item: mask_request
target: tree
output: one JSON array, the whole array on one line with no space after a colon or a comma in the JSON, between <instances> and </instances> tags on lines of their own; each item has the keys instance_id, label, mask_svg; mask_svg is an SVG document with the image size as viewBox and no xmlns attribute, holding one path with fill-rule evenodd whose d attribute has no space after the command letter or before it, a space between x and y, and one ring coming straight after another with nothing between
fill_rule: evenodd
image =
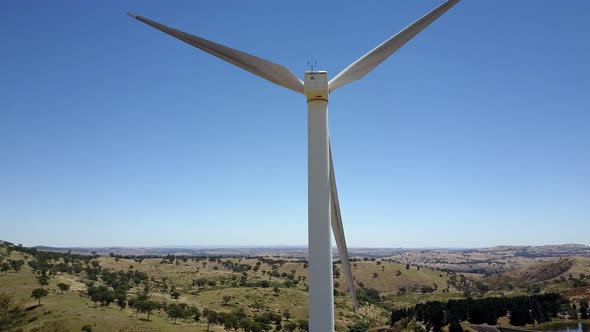
<instances>
[{"instance_id":1,"label":"tree","mask_svg":"<svg viewBox=\"0 0 590 332\"><path fill-rule=\"evenodd\" d=\"M6 275L10 269L10 264L6 262L4 262L0 264L0 270L1 272L5 272Z\"/></svg>"},{"instance_id":2,"label":"tree","mask_svg":"<svg viewBox=\"0 0 590 332\"><path fill-rule=\"evenodd\" d=\"M100 286L96 287L92 286L88 288L88 295L95 304L95 308L100 301L101 306L108 306L114 301L116 297L114 292L110 290L105 286Z\"/></svg>"},{"instance_id":3,"label":"tree","mask_svg":"<svg viewBox=\"0 0 590 332\"><path fill-rule=\"evenodd\" d=\"M58 283L57 285L60 290L62 293L62 295L65 291L66 292L70 289L70 285L68 284L62 283Z\"/></svg>"},{"instance_id":4,"label":"tree","mask_svg":"<svg viewBox=\"0 0 590 332\"><path fill-rule=\"evenodd\" d=\"M181 293L177 290L173 288L170 293L171 297L174 299L178 299L180 297Z\"/></svg>"},{"instance_id":5,"label":"tree","mask_svg":"<svg viewBox=\"0 0 590 332\"><path fill-rule=\"evenodd\" d=\"M201 278L193 281L193 284L198 286L198 288L204 288L204 287L207 283L207 279Z\"/></svg>"},{"instance_id":6,"label":"tree","mask_svg":"<svg viewBox=\"0 0 590 332\"><path fill-rule=\"evenodd\" d=\"M290 332L292 332L296 330L298 326L295 322L290 321L286 323L284 327L285 331Z\"/></svg>"},{"instance_id":7,"label":"tree","mask_svg":"<svg viewBox=\"0 0 590 332\"><path fill-rule=\"evenodd\" d=\"M232 297L228 295L224 295L222 298L223 303L226 307L228 305Z\"/></svg>"},{"instance_id":8,"label":"tree","mask_svg":"<svg viewBox=\"0 0 590 332\"><path fill-rule=\"evenodd\" d=\"M368 323L363 321L356 322L358 323L353 324L349 330L349 332L364 332L368 331L369 327L370 327Z\"/></svg>"},{"instance_id":9,"label":"tree","mask_svg":"<svg viewBox=\"0 0 590 332\"><path fill-rule=\"evenodd\" d=\"M215 324L217 323L218 319L218 314L216 311L207 309L204 312L205 317L206 315L207 323L207 330L211 329L210 328L210 325Z\"/></svg>"},{"instance_id":10,"label":"tree","mask_svg":"<svg viewBox=\"0 0 590 332\"><path fill-rule=\"evenodd\" d=\"M301 331L309 331L309 324L308 320L299 320L298 322L298 326Z\"/></svg>"},{"instance_id":11,"label":"tree","mask_svg":"<svg viewBox=\"0 0 590 332\"><path fill-rule=\"evenodd\" d=\"M115 292L116 303L120 308L122 310L126 307L127 303L127 295L126 291L122 290Z\"/></svg>"},{"instance_id":12,"label":"tree","mask_svg":"<svg viewBox=\"0 0 590 332\"><path fill-rule=\"evenodd\" d=\"M437 301L428 303L430 304L428 310L425 310L423 319L426 324L426 329L428 330L432 329L434 332L438 332L442 330L442 327L446 324L445 317L445 312L444 303Z\"/></svg>"},{"instance_id":13,"label":"tree","mask_svg":"<svg viewBox=\"0 0 590 332\"><path fill-rule=\"evenodd\" d=\"M578 312L575 304L572 304L571 308L568 314L570 320L571 319L578 319Z\"/></svg>"},{"instance_id":14,"label":"tree","mask_svg":"<svg viewBox=\"0 0 590 332\"><path fill-rule=\"evenodd\" d=\"M182 304L173 303L169 305L168 305L166 309L166 312L169 317L173 319L173 323L175 324L177 319L180 318L184 318L186 315L186 311L185 309L186 305L183 306Z\"/></svg>"},{"instance_id":15,"label":"tree","mask_svg":"<svg viewBox=\"0 0 590 332\"><path fill-rule=\"evenodd\" d=\"M449 332L463 332L463 329L461 325L457 320L452 320L449 327Z\"/></svg>"},{"instance_id":16,"label":"tree","mask_svg":"<svg viewBox=\"0 0 590 332\"><path fill-rule=\"evenodd\" d=\"M510 310L510 324L516 326L523 326L531 321L530 314L529 310L525 304L521 302L516 302L518 303L513 304Z\"/></svg>"},{"instance_id":17,"label":"tree","mask_svg":"<svg viewBox=\"0 0 590 332\"><path fill-rule=\"evenodd\" d=\"M291 317L291 313L288 311L284 311L283 313L283 317L287 320L289 320Z\"/></svg>"},{"instance_id":18,"label":"tree","mask_svg":"<svg viewBox=\"0 0 590 332\"><path fill-rule=\"evenodd\" d=\"M41 288L37 288L32 291L31 297L35 298L35 299L39 300L39 307L41 304L41 298L45 297L48 295L48 291L45 289Z\"/></svg>"},{"instance_id":19,"label":"tree","mask_svg":"<svg viewBox=\"0 0 590 332\"><path fill-rule=\"evenodd\" d=\"M40 286L41 284L41 287L48 285L49 285L49 277L45 274L43 274L36 278L38 282Z\"/></svg>"},{"instance_id":20,"label":"tree","mask_svg":"<svg viewBox=\"0 0 590 332\"><path fill-rule=\"evenodd\" d=\"M425 286L421 287L421 293L425 294L426 293L431 293L435 291L436 290L432 287L428 286Z\"/></svg>"},{"instance_id":21,"label":"tree","mask_svg":"<svg viewBox=\"0 0 590 332\"><path fill-rule=\"evenodd\" d=\"M589 307L589 304L587 300L586 299L582 299L579 303L580 309L579 307L580 315L580 319L588 319L589 317L588 311Z\"/></svg>"},{"instance_id":22,"label":"tree","mask_svg":"<svg viewBox=\"0 0 590 332\"><path fill-rule=\"evenodd\" d=\"M194 321L197 322L200 320L201 314L200 310L197 307L193 306L187 309L187 316L192 316Z\"/></svg>"},{"instance_id":23,"label":"tree","mask_svg":"<svg viewBox=\"0 0 590 332\"><path fill-rule=\"evenodd\" d=\"M160 307L160 304L154 301L148 300L135 300L133 306L138 312L145 313L147 314L147 320L149 321L150 316L153 311L154 310Z\"/></svg>"},{"instance_id":24,"label":"tree","mask_svg":"<svg viewBox=\"0 0 590 332\"><path fill-rule=\"evenodd\" d=\"M19 272L24 264L24 260L9 260L10 267L15 271L13 272Z\"/></svg>"}]
</instances>

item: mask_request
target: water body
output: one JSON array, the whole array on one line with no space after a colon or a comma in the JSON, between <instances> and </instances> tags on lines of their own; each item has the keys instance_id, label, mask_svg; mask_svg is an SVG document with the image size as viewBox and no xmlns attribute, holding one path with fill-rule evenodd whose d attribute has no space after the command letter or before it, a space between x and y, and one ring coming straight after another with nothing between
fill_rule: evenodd
<instances>
[{"instance_id":1,"label":"water body","mask_svg":"<svg viewBox=\"0 0 590 332\"><path fill-rule=\"evenodd\" d=\"M590 332L590 323L565 322L557 322L555 323L550 323L540 329L545 332Z\"/></svg>"}]
</instances>

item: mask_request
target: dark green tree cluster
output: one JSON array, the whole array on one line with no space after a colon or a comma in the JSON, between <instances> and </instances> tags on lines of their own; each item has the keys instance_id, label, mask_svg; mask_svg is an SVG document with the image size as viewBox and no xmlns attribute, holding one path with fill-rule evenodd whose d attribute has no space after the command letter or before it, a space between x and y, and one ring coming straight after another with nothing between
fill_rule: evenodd
<instances>
[{"instance_id":1,"label":"dark green tree cluster","mask_svg":"<svg viewBox=\"0 0 590 332\"><path fill-rule=\"evenodd\" d=\"M266 264L272 266L272 265L283 266L286 262L286 260L282 259L276 259L264 257L259 257L258 260L260 262L263 264ZM304 260L300 260L296 262L305 263L306 261Z\"/></svg>"},{"instance_id":2,"label":"dark green tree cluster","mask_svg":"<svg viewBox=\"0 0 590 332\"><path fill-rule=\"evenodd\" d=\"M55 275L58 273L78 273L82 272L83 265L88 264L92 258L91 256L83 255L71 254L71 252L64 253L62 252L53 252L39 251L35 248L29 248L21 246L17 246L4 242L3 246L8 249L20 252L31 256L34 258L28 260L27 263L33 271L40 275L44 274ZM18 271L24 265L24 261L18 263Z\"/></svg>"},{"instance_id":3,"label":"dark green tree cluster","mask_svg":"<svg viewBox=\"0 0 590 332\"><path fill-rule=\"evenodd\" d=\"M19 272L24 264L24 260L18 260L8 259L8 260L4 262L4 261L0 263L0 271L5 273L6 274L7 274L9 270L13 270L15 272Z\"/></svg>"},{"instance_id":4,"label":"dark green tree cluster","mask_svg":"<svg viewBox=\"0 0 590 332\"><path fill-rule=\"evenodd\" d=\"M379 304L381 301L381 297L379 293L376 289L370 288L361 288L357 290L357 294L356 294L358 302L361 304Z\"/></svg>"},{"instance_id":5,"label":"dark green tree cluster","mask_svg":"<svg viewBox=\"0 0 590 332\"><path fill-rule=\"evenodd\" d=\"M467 321L473 324L486 324L495 325L499 317L510 315L510 324L517 326L522 326L536 322L540 323L549 321L559 313L562 305L569 301L558 294L549 293L547 294L509 298L503 297L496 297L477 299L450 300L445 303L438 301L419 303L415 307L393 310L391 316L391 325L403 319L409 319L413 318L425 324L427 329L431 329L436 332L440 331L445 326L449 324L457 331L460 327L460 322Z\"/></svg>"},{"instance_id":6,"label":"dark green tree cluster","mask_svg":"<svg viewBox=\"0 0 590 332\"><path fill-rule=\"evenodd\" d=\"M165 306L165 311L169 318L172 319L174 324L176 323L177 319L190 319L195 321L199 321L201 316L201 312L197 307L193 306L189 306L184 303L173 303Z\"/></svg>"},{"instance_id":7,"label":"dark green tree cluster","mask_svg":"<svg viewBox=\"0 0 590 332\"><path fill-rule=\"evenodd\" d=\"M22 309L18 302L16 302L14 296L4 291L0 290L0 331L8 331L12 327L16 325L24 316L26 312Z\"/></svg>"},{"instance_id":8,"label":"dark green tree cluster","mask_svg":"<svg viewBox=\"0 0 590 332\"><path fill-rule=\"evenodd\" d=\"M236 263L230 260L226 260L221 263L223 267L232 271L238 273L246 272L252 270L253 268L251 265L247 264Z\"/></svg>"},{"instance_id":9,"label":"dark green tree cluster","mask_svg":"<svg viewBox=\"0 0 590 332\"><path fill-rule=\"evenodd\" d=\"M589 304L587 300L586 299L582 299L581 301L580 299L579 305L580 319L588 319L590 315L589 310Z\"/></svg>"},{"instance_id":10,"label":"dark green tree cluster","mask_svg":"<svg viewBox=\"0 0 590 332\"><path fill-rule=\"evenodd\" d=\"M120 309L124 309L127 305L127 294L133 285L137 286L143 283L147 285L148 276L146 273L132 270L125 271L121 270L117 272L101 269L100 272L100 278L108 287L103 286L89 288L88 293L91 298L95 303L99 302L104 305L108 306L111 302L116 302ZM91 293L95 295L93 299ZM112 290L112 291L108 288L109 286Z\"/></svg>"},{"instance_id":11,"label":"dark green tree cluster","mask_svg":"<svg viewBox=\"0 0 590 332\"><path fill-rule=\"evenodd\" d=\"M116 293L105 286L101 285L99 286L92 286L88 287L87 292L89 297L95 304L96 307L99 302L102 306L107 307L116 300Z\"/></svg>"},{"instance_id":12,"label":"dark green tree cluster","mask_svg":"<svg viewBox=\"0 0 590 332\"><path fill-rule=\"evenodd\" d=\"M274 312L267 312L249 317L245 314L244 310L240 308L229 313L225 312L219 312L208 309L203 310L203 316L206 318L209 330L211 325L217 325L222 326L227 330L242 330L246 332L256 332L271 331L274 325L277 330L282 326L282 315ZM303 321L293 322L289 321L285 323L284 329L288 331L293 331L297 329L301 331L308 331L307 321Z\"/></svg>"},{"instance_id":13,"label":"dark green tree cluster","mask_svg":"<svg viewBox=\"0 0 590 332\"><path fill-rule=\"evenodd\" d=\"M366 332L370 328L370 324L364 321L360 321L355 323L349 328L349 332Z\"/></svg>"}]
</instances>

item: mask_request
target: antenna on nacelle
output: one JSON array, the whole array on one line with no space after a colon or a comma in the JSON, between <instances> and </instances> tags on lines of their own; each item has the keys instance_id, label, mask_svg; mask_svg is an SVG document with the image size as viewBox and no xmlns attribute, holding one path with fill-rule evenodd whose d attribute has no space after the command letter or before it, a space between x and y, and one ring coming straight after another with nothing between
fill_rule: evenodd
<instances>
[{"instance_id":1,"label":"antenna on nacelle","mask_svg":"<svg viewBox=\"0 0 590 332\"><path fill-rule=\"evenodd\" d=\"M311 61L307 61L308 66L310 67L310 71L313 72L314 72L314 67L317 67L317 60L309 60Z\"/></svg>"}]
</instances>

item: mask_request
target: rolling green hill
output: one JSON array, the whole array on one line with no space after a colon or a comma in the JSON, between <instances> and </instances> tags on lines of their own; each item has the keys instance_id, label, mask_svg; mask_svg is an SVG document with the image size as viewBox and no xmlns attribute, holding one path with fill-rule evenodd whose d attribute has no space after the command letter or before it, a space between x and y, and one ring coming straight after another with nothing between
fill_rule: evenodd
<instances>
[{"instance_id":1,"label":"rolling green hill","mask_svg":"<svg viewBox=\"0 0 590 332\"><path fill-rule=\"evenodd\" d=\"M304 331L308 308L307 277L307 264L305 260L272 256L250 257L172 256L157 257L80 255L44 252L0 242L0 327L1 331L79 331L85 324L94 331L222 331L226 328L253 331L261 331L265 329ZM429 301L459 299L469 296L476 298L505 295L512 296L542 292L558 292L572 299L590 298L590 258L570 257L529 264L525 267L490 275L460 273L423 266L397 263L393 259L353 258L351 265L360 305L360 316L355 315L340 263L336 261L334 265L335 281L335 310L337 331L348 331L353 324L364 322L373 327L387 326L392 309L400 309ZM31 297L33 289L44 288L49 294L39 300ZM154 305L150 314L140 305L148 302ZM69 290L62 293L58 287L59 283L69 285ZM102 289L109 299L95 296L98 289ZM183 314L175 318L173 309L179 309ZM201 314L198 321L193 318L195 310ZM22 267L12 268L18 262L22 261ZM41 284L47 275L47 284Z\"/></svg>"}]
</instances>

